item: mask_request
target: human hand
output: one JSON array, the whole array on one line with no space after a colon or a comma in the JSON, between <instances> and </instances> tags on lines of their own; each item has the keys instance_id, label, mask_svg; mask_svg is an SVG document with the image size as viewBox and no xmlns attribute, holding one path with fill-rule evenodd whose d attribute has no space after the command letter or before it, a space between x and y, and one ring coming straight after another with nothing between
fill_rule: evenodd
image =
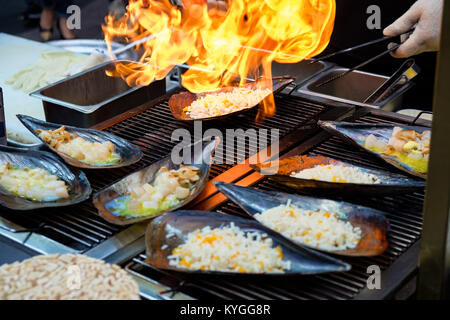
<instances>
[{"instance_id":1,"label":"human hand","mask_svg":"<svg viewBox=\"0 0 450 320\"><path fill-rule=\"evenodd\" d=\"M444 0L418 0L406 13L389 26L383 30L384 36L396 36L403 35L415 27L414 31L408 39L402 38L403 43L392 55L397 58L404 58L419 54L424 52L435 51L439 50L441 26L441 22ZM390 49L394 44L389 45Z\"/></svg>"}]
</instances>

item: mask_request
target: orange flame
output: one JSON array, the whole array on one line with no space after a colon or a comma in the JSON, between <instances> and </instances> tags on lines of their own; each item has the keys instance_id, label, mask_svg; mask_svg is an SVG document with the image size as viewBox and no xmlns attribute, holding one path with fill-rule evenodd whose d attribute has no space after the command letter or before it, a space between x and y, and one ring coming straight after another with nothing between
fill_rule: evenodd
<instances>
[{"instance_id":1,"label":"orange flame","mask_svg":"<svg viewBox=\"0 0 450 320\"><path fill-rule=\"evenodd\" d=\"M226 14L209 16L206 0L184 0L184 9L174 6L167 0L131 0L123 17L117 20L111 14L105 18L106 24L102 26L107 43L118 39L132 42L141 39L146 40L138 47L143 52L139 60L140 64L128 63L118 64L116 71L130 86L139 85L147 85L154 80L163 79L175 65L189 64L190 69L182 75L182 85L190 91L195 93L208 91L229 85L239 76L241 86L250 78L255 79L260 76L270 79L272 75L271 68L272 61L283 63L295 63L321 53L327 46L333 30L335 11L335 0L229 0ZM272 95L264 101L263 116L271 116L276 111Z\"/></svg>"}]
</instances>

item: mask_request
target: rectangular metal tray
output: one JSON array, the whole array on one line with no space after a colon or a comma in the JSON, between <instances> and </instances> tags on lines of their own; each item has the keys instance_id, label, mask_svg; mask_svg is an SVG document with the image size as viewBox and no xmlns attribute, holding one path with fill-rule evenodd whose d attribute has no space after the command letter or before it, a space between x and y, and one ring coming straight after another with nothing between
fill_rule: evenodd
<instances>
[{"instance_id":1,"label":"rectangular metal tray","mask_svg":"<svg viewBox=\"0 0 450 320\"><path fill-rule=\"evenodd\" d=\"M390 77L361 71L354 71L344 77L331 82L320 87L316 86L325 80L337 75L348 70L348 69L336 66L313 77L297 90L298 93L311 97L315 100L319 100L323 102L329 100L367 107L374 107L389 111L394 111L401 105L404 93L415 84L411 81L407 81L398 85L387 97L378 103L374 104L367 104L363 102L384 83Z\"/></svg>"},{"instance_id":2,"label":"rectangular metal tray","mask_svg":"<svg viewBox=\"0 0 450 320\"><path fill-rule=\"evenodd\" d=\"M52 122L87 128L155 99L166 93L166 79L155 81L146 86L129 87L123 79L118 77L111 77L106 74L106 70L114 70L115 64L121 61L109 62L99 65L40 89L32 93L31 96L42 99L46 118L47 121Z\"/></svg>"}]
</instances>

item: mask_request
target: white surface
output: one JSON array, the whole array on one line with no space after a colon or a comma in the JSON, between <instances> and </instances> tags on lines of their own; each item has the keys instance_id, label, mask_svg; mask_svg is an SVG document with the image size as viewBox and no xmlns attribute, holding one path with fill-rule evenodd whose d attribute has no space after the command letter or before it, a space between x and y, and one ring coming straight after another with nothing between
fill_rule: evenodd
<instances>
[{"instance_id":1,"label":"white surface","mask_svg":"<svg viewBox=\"0 0 450 320\"><path fill-rule=\"evenodd\" d=\"M30 140L29 143L40 141L32 135L19 121L15 115L18 114L24 114L32 116L45 121L45 116L41 100L30 96L26 93L20 90L15 90L9 85L5 84L5 80L19 71L29 66L39 59L43 51L64 51L59 48L53 47L44 43L33 41L3 33L0 33L0 86L3 90L5 109L5 115L7 132L12 133L16 133Z\"/></svg>"}]
</instances>

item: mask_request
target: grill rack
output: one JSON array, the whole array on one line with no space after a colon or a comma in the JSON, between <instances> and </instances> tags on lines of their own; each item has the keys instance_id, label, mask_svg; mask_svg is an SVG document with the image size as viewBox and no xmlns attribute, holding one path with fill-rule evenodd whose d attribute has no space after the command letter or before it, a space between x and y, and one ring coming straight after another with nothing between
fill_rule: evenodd
<instances>
[{"instance_id":1,"label":"grill rack","mask_svg":"<svg viewBox=\"0 0 450 320\"><path fill-rule=\"evenodd\" d=\"M167 272L156 270L146 264L142 253L145 245L142 238L146 227L140 224L129 227L120 227L107 223L97 216L95 208L88 202L64 209L64 213L39 213L28 216L15 212L0 212L0 217L9 220L23 228L41 228L37 233L11 233L0 228L1 234L35 251L42 253L82 252L90 256L121 264L130 272L140 285L143 297L154 299L187 299L204 297L222 299L355 299L366 294L365 283L367 276L364 269L368 263L378 263L383 269L382 277L404 260L406 256L413 256L412 263L405 268L401 265L396 283L411 275L416 265L412 251L418 245L422 224L421 214L423 201L422 192L402 196L378 198L352 199L352 202L373 206L378 209L397 208L399 214L389 213L388 217L395 222L390 235L391 246L383 256L369 259L347 260L354 266L353 273L322 275L296 279L298 287L292 289L290 281L264 281L268 286L262 286L247 279L240 283L235 283L233 279L184 279ZM300 138L281 151L285 153L309 151L368 166L386 169L386 164L344 144L337 138L321 135L320 140L316 136L319 131L311 124L319 117L324 120L336 120L346 115L353 115L353 121L368 123L409 123L401 118L346 106L339 111L332 107L306 101L294 96L281 95L276 96L277 115L267 120L260 126L252 121L257 113L253 111L235 118L204 124L203 131L213 126L225 128L280 128L281 143L302 126L313 128L300 133ZM87 172L94 192L129 173L149 164L168 154L175 143L169 140L172 130L183 128L192 131L192 125L174 120L167 105L167 99L163 98L161 103L147 107L141 112L127 119L120 119L106 130L136 143L144 152L143 161L128 168ZM213 165L210 178L214 178L226 173L233 165ZM267 190L273 188L282 191L284 187L264 179L256 182L255 186ZM218 205L217 210L240 215L238 207L226 202ZM249 147L240 157L247 157L253 154L256 148ZM387 293L383 291L377 297L386 297ZM64 243L64 236L70 240L68 244ZM129 252L120 256L120 251Z\"/></svg>"},{"instance_id":2,"label":"grill rack","mask_svg":"<svg viewBox=\"0 0 450 320\"><path fill-rule=\"evenodd\" d=\"M106 222L97 215L97 211L90 200L78 205L68 207L47 209L30 212L19 212L1 208L0 215L0 234L23 245L27 248L43 254L58 253L84 253L96 258L105 258L119 249L135 241L145 233L145 225L138 224L127 227L119 226ZM144 155L141 161L128 167L106 170L84 170L90 182L94 193L117 180L168 155L177 142L170 139L174 129L187 129L192 135L194 140L200 137L194 137L194 128L192 123L177 121L170 112L167 96L161 98L157 104L145 106L142 111L127 119L117 117L115 123L105 130L133 142L143 151ZM316 118L327 110L327 106L305 101L301 101L294 97L281 94L276 97L278 111L276 115L260 124L254 122L256 111L251 111L233 118L203 123L202 133L212 127L236 129L280 129L280 138L294 131L298 127ZM233 165L226 164L211 166L210 179L216 177L230 169ZM257 152L257 146L247 145L245 150L235 150L236 157L247 158ZM269 145L272 138L269 134L267 138ZM7 228L12 223L14 228ZM226 159L233 162L237 159Z\"/></svg>"},{"instance_id":3,"label":"grill rack","mask_svg":"<svg viewBox=\"0 0 450 320\"><path fill-rule=\"evenodd\" d=\"M357 197L353 198L331 197L337 200L344 200L378 209L385 212L391 224L388 234L389 247L384 254L376 257L363 257L357 258L337 257L352 265L350 272L283 279L279 278L274 279L266 278L262 281L248 277L194 277L168 271L157 270L145 262L145 251L123 263L124 268L141 284L143 298L154 299L261 299L354 299L371 297L366 287L368 276L367 267L373 265L379 266L383 277L387 270L403 262L407 258L413 261L410 265L401 267L401 277L398 273L394 282L398 284L413 275L416 267L415 259L410 256L417 251L422 228L422 210L424 198L423 191L393 196L375 197ZM338 138L329 136L317 144L308 146L306 142L288 153L309 152L379 169L397 171L382 161L347 144ZM265 178L251 186L265 190L275 190L290 193L296 193L296 191ZM356 121L362 123L390 123L399 124L405 122L370 113ZM219 212L243 216L243 210L230 201L225 201L214 209ZM384 282L386 290L377 293L377 297L385 298L392 295L392 283ZM150 281L160 289L149 293L146 283Z\"/></svg>"}]
</instances>

